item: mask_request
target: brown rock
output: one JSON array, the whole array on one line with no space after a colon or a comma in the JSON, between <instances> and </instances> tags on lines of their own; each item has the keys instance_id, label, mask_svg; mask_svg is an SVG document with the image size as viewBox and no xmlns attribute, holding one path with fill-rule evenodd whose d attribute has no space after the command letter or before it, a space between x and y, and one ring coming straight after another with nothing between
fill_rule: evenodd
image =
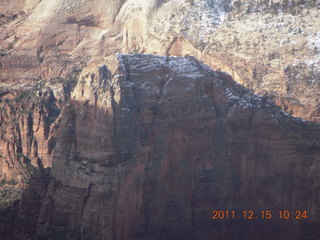
<instances>
[{"instance_id":1,"label":"brown rock","mask_svg":"<svg viewBox=\"0 0 320 240\"><path fill-rule=\"evenodd\" d=\"M291 118L267 99L253 94L233 82L229 76L212 71L192 58L161 57L149 55L118 55L118 70L114 63L109 67L100 63L96 66L92 65L82 73L69 105L62 112L57 144L53 154L52 174L47 194L42 204L38 221L37 236L47 239L127 239L232 239L236 237L250 239L300 239L306 236L316 239L320 232L316 230L307 230L320 221L316 213L319 208L318 196L311 194L316 193L319 187L315 180L319 178L317 159L319 155L319 126ZM249 209L257 211L270 210L274 215L272 222L263 220L250 223L246 221L212 221L213 209L242 211ZM286 224L276 216L278 210L308 210L308 221L296 221Z\"/></svg>"},{"instance_id":2,"label":"brown rock","mask_svg":"<svg viewBox=\"0 0 320 240\"><path fill-rule=\"evenodd\" d=\"M210 66L228 72L237 81L259 94L273 97L278 106L294 116L313 121L319 121L319 87L317 83L319 72L318 32L320 27L318 19L319 4L312 0L307 0L289 4L277 1L270 2L252 1L216 1L212 4L208 1L201 0L187 1L159 1L149 0L141 1L133 0L83 1L80 5L73 1L56 1L54 5L48 0L37 3L39 1L13 1L4 5L6 9L13 9L13 6L19 5L16 9L28 8L27 14L22 15L1 27L0 66L0 81L7 84L20 82L29 83L57 77L65 77L75 69L81 69L104 56L110 56L116 52L147 53L160 54L193 55Z\"/></svg>"}]
</instances>

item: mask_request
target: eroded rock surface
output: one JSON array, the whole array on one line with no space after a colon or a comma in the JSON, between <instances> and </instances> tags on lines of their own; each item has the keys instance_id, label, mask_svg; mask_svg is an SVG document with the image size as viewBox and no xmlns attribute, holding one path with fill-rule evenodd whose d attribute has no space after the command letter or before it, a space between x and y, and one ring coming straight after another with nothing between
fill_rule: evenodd
<instances>
[{"instance_id":1,"label":"eroded rock surface","mask_svg":"<svg viewBox=\"0 0 320 240\"><path fill-rule=\"evenodd\" d=\"M277 104L291 115L313 121L319 121L319 29L319 2L314 0L294 1L262 1L174 0L167 1L159 0L150 0L138 1L134 0L56 1L43 0L39 3L32 1L32 7L23 14L19 14L14 18L4 19L5 24L1 25L0 43L0 76L2 84L8 85L13 82L18 85L22 83L31 82L58 77L65 77L75 69L80 69L105 56L110 56L116 52L139 53L149 53L161 55L192 55L215 69L220 69L229 73L234 79L257 93L273 97ZM13 8L10 4L7 9Z\"/></svg>"},{"instance_id":2,"label":"eroded rock surface","mask_svg":"<svg viewBox=\"0 0 320 240\"><path fill-rule=\"evenodd\" d=\"M42 239L232 239L236 237L250 239L301 239L305 237L317 238L320 234L314 225L319 224L319 168L317 162L319 158L319 129L317 125L292 118L266 98L261 98L237 84L228 75L213 71L193 58L163 57L148 55L119 55L89 66L82 71L69 103L62 111L56 146L53 153L53 163L50 180L46 196L41 199L41 207L33 234ZM275 212L279 210L308 210L308 221L292 221L288 224L274 217L271 222L212 221L212 209L244 210L251 209L258 211L266 209Z\"/></svg>"},{"instance_id":3,"label":"eroded rock surface","mask_svg":"<svg viewBox=\"0 0 320 240\"><path fill-rule=\"evenodd\" d=\"M319 210L319 127L309 122L294 119L288 115L319 123L319 30L319 2L312 0L297 1L215 0L83 0L54 1L22 0L18 1L0 1L0 191L1 200L0 230L6 238L21 239L209 239L273 239L318 238ZM276 220L271 225L257 223L251 224L213 223L209 221L212 208L230 209L293 210L307 209L312 217L306 222L294 222L287 225ZM212 72L193 58L177 58L146 55L121 55L114 57L115 52L130 53L149 53L167 56L193 56L213 69L230 73ZM70 92L79 73L84 67L74 92ZM284 111L280 111L269 99Z\"/></svg>"},{"instance_id":4,"label":"eroded rock surface","mask_svg":"<svg viewBox=\"0 0 320 240\"><path fill-rule=\"evenodd\" d=\"M52 167L52 162L51 155L56 141L54 135L58 128L59 124L59 116L61 108L64 106L70 95L71 86L63 82L63 79L57 79L47 82L42 82L29 89L27 87L23 90L21 89L17 90L5 91L0 94L0 129L1 133L0 138L0 153L1 151L0 171L1 179L8 180L14 180L22 184L26 182L32 171L33 166L38 169Z\"/></svg>"}]
</instances>

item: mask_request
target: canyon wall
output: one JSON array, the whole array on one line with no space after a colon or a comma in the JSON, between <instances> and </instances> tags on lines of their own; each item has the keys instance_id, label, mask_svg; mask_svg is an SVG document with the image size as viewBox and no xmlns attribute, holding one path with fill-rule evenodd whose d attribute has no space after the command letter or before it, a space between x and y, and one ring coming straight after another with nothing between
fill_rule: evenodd
<instances>
[{"instance_id":1,"label":"canyon wall","mask_svg":"<svg viewBox=\"0 0 320 240\"><path fill-rule=\"evenodd\" d=\"M301 239L306 236L315 239L320 233L313 225L319 224L319 172L317 161L319 154L319 126L292 118L273 104L270 100L257 96L234 82L231 77L223 73L214 72L193 58L162 57L149 55L120 55L92 65L83 70L69 102L62 111L56 146L52 154L53 163L47 192L40 194L41 207L32 209L38 217L34 223L36 227L32 235L42 239L230 239L236 238L255 239ZM213 209L221 210L269 210L275 213L280 210L307 210L309 218L305 220L290 220L290 224L274 216L271 221L264 220L240 221L211 220Z\"/></svg>"},{"instance_id":2,"label":"canyon wall","mask_svg":"<svg viewBox=\"0 0 320 240\"><path fill-rule=\"evenodd\" d=\"M315 1L271 1L147 0L79 0L57 1L2 1L0 5L0 203L0 231L4 239L149 239L318 239L319 209L319 100L319 34L320 26L319 3ZM293 220L288 223L274 218L271 222L225 221L212 221L212 209L233 210L308 210L308 221ZM163 56L148 55L137 53L149 53Z\"/></svg>"},{"instance_id":3,"label":"canyon wall","mask_svg":"<svg viewBox=\"0 0 320 240\"><path fill-rule=\"evenodd\" d=\"M15 19L2 19L5 23L0 26L2 32L0 36L0 75L2 84L8 87L13 80L17 86L36 81L58 77L64 78L75 69L82 69L93 62L117 52L134 53L149 53L161 55L167 55L174 51L176 55L185 56L183 52L171 49L177 40L187 48L192 47L195 51L189 51L191 55L199 56L198 59L229 73L237 81L259 94L272 97L281 108L294 116L317 122L319 118L319 87L317 79L319 78L319 1L272 1L210 1L205 0L181 1L157 1L153 0L143 1L107 1L97 0L93 1L60 1L53 3L43 0L27 13L18 15ZM14 9L7 6L6 9Z\"/></svg>"}]
</instances>

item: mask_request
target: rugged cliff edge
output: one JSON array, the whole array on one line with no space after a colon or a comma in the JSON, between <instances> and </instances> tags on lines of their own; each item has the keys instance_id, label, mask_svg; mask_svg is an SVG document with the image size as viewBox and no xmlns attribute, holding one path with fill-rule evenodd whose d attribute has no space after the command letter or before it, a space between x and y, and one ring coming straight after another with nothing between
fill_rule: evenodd
<instances>
[{"instance_id":1,"label":"rugged cliff edge","mask_svg":"<svg viewBox=\"0 0 320 240\"><path fill-rule=\"evenodd\" d=\"M319 239L320 172L319 167L319 111L320 44L320 2L314 0L69 0L0 0L0 239L99 239L165 239ZM275 216L269 221L212 221L212 209L225 210L270 210L275 213L280 210L308 210L307 221L298 220L282 221Z\"/></svg>"},{"instance_id":2,"label":"rugged cliff edge","mask_svg":"<svg viewBox=\"0 0 320 240\"><path fill-rule=\"evenodd\" d=\"M165 55L193 56L212 67L227 72L238 82L260 94L272 97L280 107L291 115L312 121L319 122L319 91L320 17L319 13L320 2L313 0L294 1L280 0L266 1L248 0L134 0L86 0L54 1L49 0L35 1L20 1L2 1L3 6L0 10L0 50L0 75L1 87L10 87L13 81L16 86L24 86L35 82L58 77L64 78L75 70L81 69L104 56L109 56L117 52L130 53L147 53Z\"/></svg>"},{"instance_id":3,"label":"rugged cliff edge","mask_svg":"<svg viewBox=\"0 0 320 240\"><path fill-rule=\"evenodd\" d=\"M193 58L165 57L150 55L119 55L90 65L82 71L69 101L60 114L55 147L52 154L52 168L50 173L37 173L33 179L43 179L42 184L37 184L37 180L31 180L30 185L19 202L1 212L1 229L4 239L148 239L300 239L306 238L317 239L320 235L319 229L314 227L319 224L320 192L319 178L320 128L316 124L292 118L266 98L256 95L233 81L231 77L221 72L215 72ZM212 219L212 209L237 210L307 210L309 218L305 221L291 220L286 222L275 217L270 221L213 221ZM16 228L8 231L8 223L16 223ZM36 201L41 208L33 207Z\"/></svg>"}]
</instances>

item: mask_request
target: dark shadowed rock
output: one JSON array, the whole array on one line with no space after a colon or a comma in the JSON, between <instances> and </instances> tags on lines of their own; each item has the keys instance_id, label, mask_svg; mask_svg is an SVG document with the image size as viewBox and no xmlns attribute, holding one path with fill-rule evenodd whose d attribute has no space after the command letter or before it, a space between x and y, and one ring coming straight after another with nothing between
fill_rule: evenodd
<instances>
[{"instance_id":1,"label":"dark shadowed rock","mask_svg":"<svg viewBox=\"0 0 320 240\"><path fill-rule=\"evenodd\" d=\"M45 197L41 198L40 211L34 209L38 218L30 223L37 226L34 232L35 239L113 239L124 240L143 239L147 240L208 239L301 239L305 238L318 239L320 232L315 226L319 223L319 152L319 126L289 117L269 100L253 94L236 83L226 74L212 71L193 58L163 57L148 55L120 55L92 65L83 71L69 103L62 112L60 126L56 136L57 140L52 157L53 161L50 180ZM263 210L272 210L273 218L269 220L212 220L212 210L225 210L234 211L253 210L258 213ZM278 210L308 211L308 220L279 220Z\"/></svg>"}]
</instances>

